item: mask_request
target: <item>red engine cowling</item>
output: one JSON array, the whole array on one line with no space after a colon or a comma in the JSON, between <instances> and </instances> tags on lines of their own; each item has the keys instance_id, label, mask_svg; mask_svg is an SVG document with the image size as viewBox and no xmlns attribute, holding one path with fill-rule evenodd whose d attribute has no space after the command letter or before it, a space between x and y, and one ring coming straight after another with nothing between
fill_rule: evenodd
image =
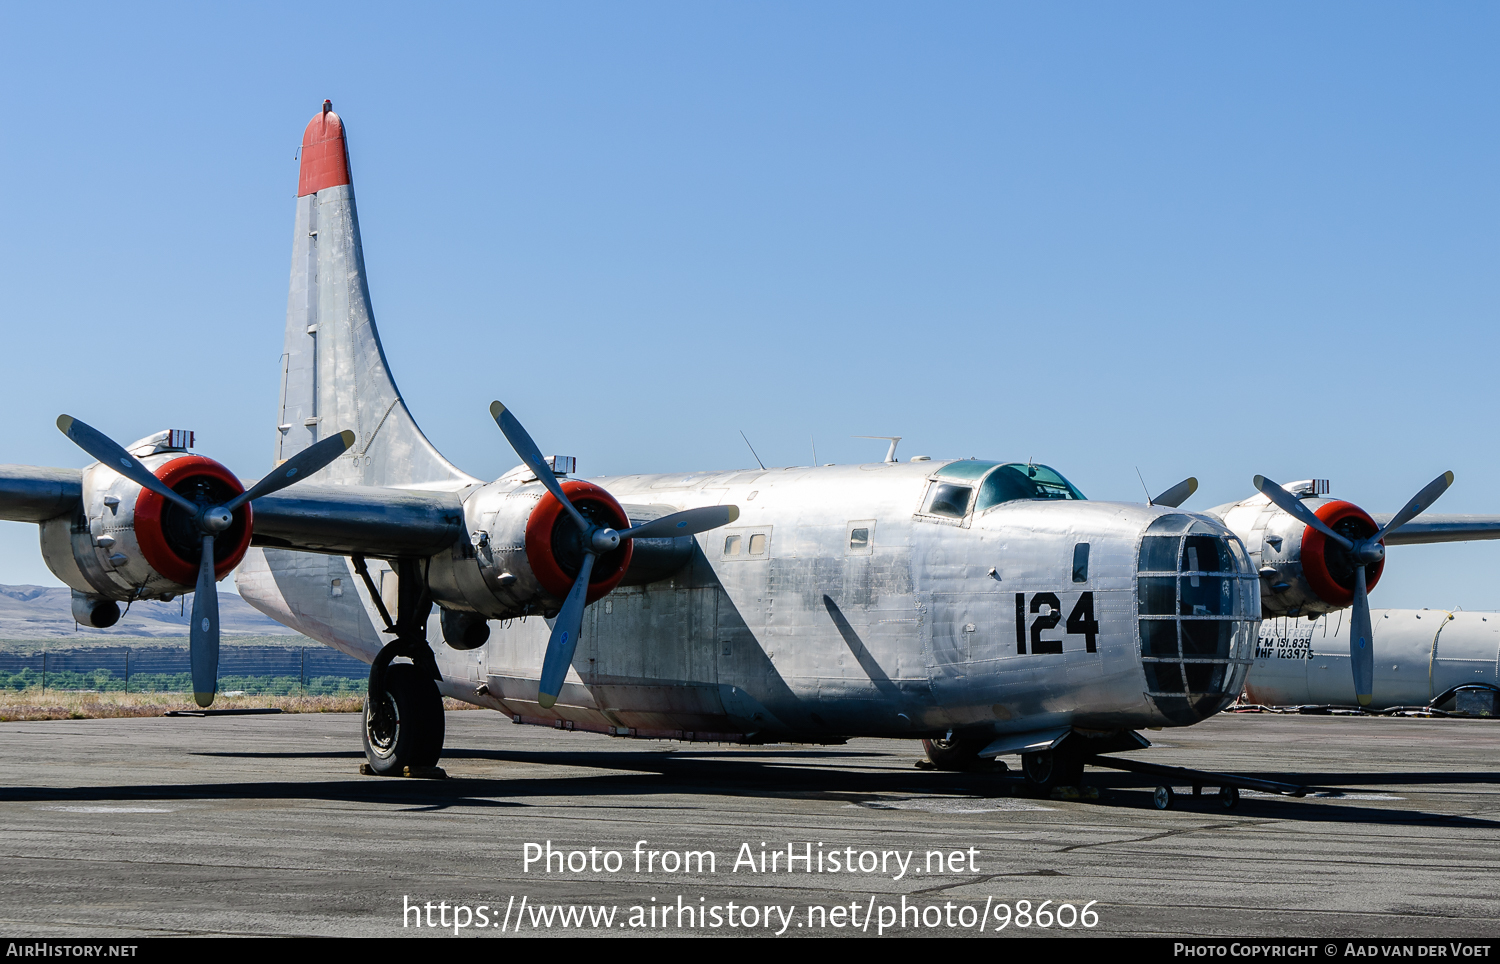
<instances>
[{"instance_id":1,"label":"red engine cowling","mask_svg":"<svg viewBox=\"0 0 1500 964\"><path fill-rule=\"evenodd\" d=\"M1303 529L1301 544L1301 560L1303 574L1310 588L1323 601L1336 608L1343 608L1352 605L1354 597L1356 563L1351 554L1318 530L1308 526ZM1324 503L1314 513L1330 528L1354 542L1365 539L1377 532L1379 527L1363 509L1349 502L1337 500ZM1383 558L1378 562L1366 567L1367 590L1374 588L1382 573L1385 562Z\"/></svg>"},{"instance_id":2,"label":"red engine cowling","mask_svg":"<svg viewBox=\"0 0 1500 964\"><path fill-rule=\"evenodd\" d=\"M559 501L534 480L515 482L503 478L475 493L463 503L469 540L433 557L426 576L435 601L446 610L493 619L506 619L535 614L550 616L558 611L573 585L583 561L583 534ZM626 512L606 490L582 480L562 479L560 485L578 511L594 524L624 531L630 526ZM632 562L632 540L622 540L618 548L595 558L586 599L591 604L619 586Z\"/></svg>"},{"instance_id":3,"label":"red engine cowling","mask_svg":"<svg viewBox=\"0 0 1500 964\"><path fill-rule=\"evenodd\" d=\"M524 538L526 556L536 579L547 592L560 599L566 597L576 578L583 559L583 536L576 523L554 496L548 493L542 496L527 521ZM585 481L572 479L560 481L561 487L574 506L594 524L622 530L629 528L630 522L621 506L606 490ZM622 540L618 548L597 558L590 575L587 602L592 603L612 591L624 576L629 566L632 549L632 540Z\"/></svg>"},{"instance_id":4,"label":"red engine cowling","mask_svg":"<svg viewBox=\"0 0 1500 964\"><path fill-rule=\"evenodd\" d=\"M137 540L144 559L162 576L186 586L196 586L202 537L187 512L150 490L141 489L135 505L135 527ZM175 491L195 501L201 490L210 505L222 504L245 490L243 485L225 466L203 456L189 455L171 460L154 469L154 474ZM222 579L241 562L251 542L254 515L248 503L234 512L232 525L215 539L215 579Z\"/></svg>"}]
</instances>

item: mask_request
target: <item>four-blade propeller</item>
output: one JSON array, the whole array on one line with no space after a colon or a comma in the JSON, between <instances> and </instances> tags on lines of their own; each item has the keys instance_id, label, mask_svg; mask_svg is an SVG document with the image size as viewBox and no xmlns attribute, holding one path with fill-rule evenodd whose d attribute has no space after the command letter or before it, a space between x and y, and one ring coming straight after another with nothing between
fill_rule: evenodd
<instances>
[{"instance_id":1,"label":"four-blade propeller","mask_svg":"<svg viewBox=\"0 0 1500 964\"><path fill-rule=\"evenodd\" d=\"M737 506L710 506L684 510L620 531L590 522L566 497L556 476L527 432L503 404L496 400L490 407L491 415L524 464L561 504L581 530L584 555L578 574L554 622L541 673L539 703L542 708L550 708L555 704L577 645L592 570L597 556L613 551L627 538L669 538L693 535L731 523L740 516Z\"/></svg>"},{"instance_id":2,"label":"four-blade propeller","mask_svg":"<svg viewBox=\"0 0 1500 964\"><path fill-rule=\"evenodd\" d=\"M90 426L64 414L57 419L59 429L94 459L188 512L201 536L202 552L190 626L190 655L195 701L203 708L212 704L216 691L220 630L214 558L215 537L232 526L234 512L248 502L281 489L320 470L346 451L355 442L355 432L347 431L328 437L291 457L249 489L219 506L192 501L166 485L142 462L117 443Z\"/></svg>"},{"instance_id":3,"label":"four-blade propeller","mask_svg":"<svg viewBox=\"0 0 1500 964\"><path fill-rule=\"evenodd\" d=\"M1322 534L1349 552L1355 562L1353 611L1350 636L1350 652L1356 695L1361 706L1369 705L1372 699L1374 658L1372 626L1366 579L1366 566L1382 561L1385 551L1382 540L1426 509L1453 483L1454 475L1450 470L1429 483L1379 530L1368 537L1355 542L1335 531L1290 492L1263 476L1254 476L1253 485L1275 505Z\"/></svg>"}]
</instances>

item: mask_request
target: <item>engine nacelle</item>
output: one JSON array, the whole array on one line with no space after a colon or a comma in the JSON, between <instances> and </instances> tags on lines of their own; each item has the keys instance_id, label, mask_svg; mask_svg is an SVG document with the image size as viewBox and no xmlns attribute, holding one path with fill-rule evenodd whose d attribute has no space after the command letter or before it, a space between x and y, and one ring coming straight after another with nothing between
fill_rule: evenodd
<instances>
[{"instance_id":1,"label":"engine nacelle","mask_svg":"<svg viewBox=\"0 0 1500 964\"><path fill-rule=\"evenodd\" d=\"M470 538L433 559L426 578L434 599L446 612L475 613L486 619L506 619L535 614L550 617L560 609L579 571L584 557L582 533L561 504L539 482L524 483L505 477L475 490L463 503ZM564 479L560 484L574 506L591 522L621 531L631 524L620 504L604 489L582 480ZM618 548L595 559L586 600L591 603L613 590L624 577L632 556L632 540L622 540ZM477 630L445 612L445 636L450 623L456 635L451 644L460 649L477 637Z\"/></svg>"},{"instance_id":2,"label":"engine nacelle","mask_svg":"<svg viewBox=\"0 0 1500 964\"><path fill-rule=\"evenodd\" d=\"M1356 562L1349 552L1312 527L1307 526L1259 495L1250 499L1212 510L1243 540L1261 575L1262 617L1303 616L1311 618L1343 609L1353 604ZM1377 532L1379 527L1363 509L1346 501L1307 497L1289 485L1328 527L1356 542ZM1384 559L1366 567L1367 588L1373 589L1383 572Z\"/></svg>"},{"instance_id":3,"label":"engine nacelle","mask_svg":"<svg viewBox=\"0 0 1500 964\"><path fill-rule=\"evenodd\" d=\"M74 615L82 624L108 626L108 609L103 600L168 599L195 589L201 557L201 535L186 510L143 488L101 463L93 463L82 471L82 498L74 513L41 523L41 542L44 559L55 575L74 590ZM233 473L216 461L186 452L184 432L162 432L127 447L165 484L190 500L218 505L245 490ZM248 504L235 511L232 526L215 540L215 576L221 579L238 565L250 545L253 515Z\"/></svg>"}]
</instances>

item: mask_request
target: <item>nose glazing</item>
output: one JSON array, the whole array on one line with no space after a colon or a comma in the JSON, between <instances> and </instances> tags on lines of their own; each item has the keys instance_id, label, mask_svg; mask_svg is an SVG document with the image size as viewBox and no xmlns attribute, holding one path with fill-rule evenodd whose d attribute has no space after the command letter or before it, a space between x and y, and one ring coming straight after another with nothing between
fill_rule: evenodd
<instances>
[{"instance_id":1,"label":"nose glazing","mask_svg":"<svg viewBox=\"0 0 1500 964\"><path fill-rule=\"evenodd\" d=\"M1160 713L1173 723L1191 724L1220 710L1238 696L1253 656L1254 637L1260 614L1257 576L1239 539L1222 526L1203 518L1175 513L1159 517L1143 532L1137 565L1138 641L1147 694Z\"/></svg>"}]
</instances>

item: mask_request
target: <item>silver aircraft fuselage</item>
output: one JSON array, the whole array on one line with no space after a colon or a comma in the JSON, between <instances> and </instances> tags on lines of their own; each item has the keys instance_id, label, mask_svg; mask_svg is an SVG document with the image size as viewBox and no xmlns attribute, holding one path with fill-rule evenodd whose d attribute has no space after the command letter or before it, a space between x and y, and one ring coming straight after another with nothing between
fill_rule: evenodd
<instances>
[{"instance_id":1,"label":"silver aircraft fuselage","mask_svg":"<svg viewBox=\"0 0 1500 964\"><path fill-rule=\"evenodd\" d=\"M588 608L569 680L552 710L539 707L537 678L550 630L542 618L503 620L482 647L465 653L437 644L444 693L530 722L639 735L684 733L773 738L861 735L916 738L954 731L1001 734L1070 726L1097 731L1190 724L1216 712L1238 695L1251 660L1260 612L1257 578L1238 539L1215 518L1158 507L1068 499L1006 501L983 507L984 479L1004 466L969 460L630 476L592 480L618 498L634 521L697 505L736 504L742 509L737 522L660 550L682 561L674 572L643 584L632 578ZM440 604L500 616L495 590L476 577L487 557L472 558L507 501L528 506L542 497L541 485L515 473L462 493L470 539L433 558L427 577ZM241 591L258 606L289 617L319 611L329 602L331 569L276 567L275 587L253 550L240 577ZM363 616L298 627L365 659L376 620L372 602L347 575L340 582ZM630 569L651 564L645 546Z\"/></svg>"}]
</instances>

